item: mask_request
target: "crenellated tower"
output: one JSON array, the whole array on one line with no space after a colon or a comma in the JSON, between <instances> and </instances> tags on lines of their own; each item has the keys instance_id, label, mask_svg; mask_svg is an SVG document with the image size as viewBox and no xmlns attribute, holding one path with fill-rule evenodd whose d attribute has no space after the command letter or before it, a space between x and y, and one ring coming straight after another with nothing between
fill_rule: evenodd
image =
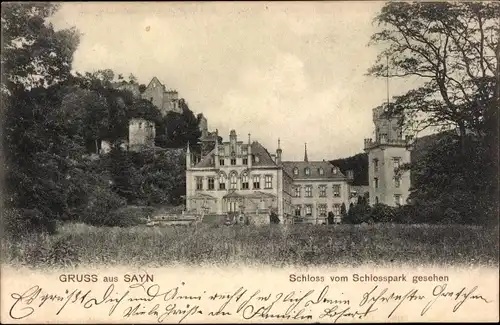
<instances>
[{"instance_id":1,"label":"crenellated tower","mask_svg":"<svg viewBox=\"0 0 500 325\"><path fill-rule=\"evenodd\" d=\"M400 167L411 162L411 152L412 148L409 142L409 137L403 138L403 115L399 114L389 114L386 109L387 105L373 109L373 121L375 128L375 139L368 138L364 140L364 150L368 154L369 172L369 187L370 205L380 203L392 206L396 206L405 204L409 196L410 184L410 171L403 171Z\"/></svg>"}]
</instances>

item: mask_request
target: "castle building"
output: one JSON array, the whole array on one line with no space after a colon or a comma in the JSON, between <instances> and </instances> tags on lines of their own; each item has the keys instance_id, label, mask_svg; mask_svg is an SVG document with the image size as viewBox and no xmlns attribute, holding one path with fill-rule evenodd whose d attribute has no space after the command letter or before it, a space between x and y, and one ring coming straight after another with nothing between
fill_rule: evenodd
<instances>
[{"instance_id":1,"label":"castle building","mask_svg":"<svg viewBox=\"0 0 500 325\"><path fill-rule=\"evenodd\" d=\"M182 109L179 104L179 99L178 92L174 90L167 90L165 86L159 81L157 77L153 77L149 84L141 95L143 99L150 100L162 113L164 116L170 112L182 113Z\"/></svg>"},{"instance_id":2,"label":"castle building","mask_svg":"<svg viewBox=\"0 0 500 325\"><path fill-rule=\"evenodd\" d=\"M154 142L156 134L155 130L155 123L151 121L145 119L139 118L134 118L129 121L129 133L128 142L129 150L138 150L144 147L150 147L154 146Z\"/></svg>"},{"instance_id":3,"label":"castle building","mask_svg":"<svg viewBox=\"0 0 500 325\"><path fill-rule=\"evenodd\" d=\"M373 110L373 122L375 126L375 139L364 139L364 150L368 155L369 169L368 167L369 181L369 203L372 205L379 203L391 206L397 206L405 204L409 196L410 184L410 172L406 171L402 172L399 167L410 162L412 148L408 144L409 137L403 138L402 133L402 116L393 114L389 116L383 107L378 107Z\"/></svg>"},{"instance_id":4,"label":"castle building","mask_svg":"<svg viewBox=\"0 0 500 325\"><path fill-rule=\"evenodd\" d=\"M220 143L216 140L214 149L195 164L192 160L192 155L188 145L186 157L186 211L190 213L203 213L207 216L215 218L232 217L237 224L245 222L257 224L270 223L270 214L275 213L283 223L293 222L310 223L325 223L329 211L337 216L336 220L340 223L340 208L343 203L348 205L349 195L347 179L338 168L325 161L317 162L308 162L306 149L304 161L282 161L282 150L279 143L275 154L271 154L257 141L252 142L249 134L247 142L238 140L236 132L231 130L228 141ZM218 139L217 130L214 138Z\"/></svg>"},{"instance_id":5,"label":"castle building","mask_svg":"<svg viewBox=\"0 0 500 325\"><path fill-rule=\"evenodd\" d=\"M320 224L325 224L328 212L333 212L335 223L340 223L341 219L341 208L343 203L347 209L349 197L349 185L346 178L341 172L339 168L326 161L308 161L306 146L304 161L289 161L283 162L284 169L286 174L291 176L292 180L292 198L291 202L294 219L296 223L301 222Z\"/></svg>"}]
</instances>

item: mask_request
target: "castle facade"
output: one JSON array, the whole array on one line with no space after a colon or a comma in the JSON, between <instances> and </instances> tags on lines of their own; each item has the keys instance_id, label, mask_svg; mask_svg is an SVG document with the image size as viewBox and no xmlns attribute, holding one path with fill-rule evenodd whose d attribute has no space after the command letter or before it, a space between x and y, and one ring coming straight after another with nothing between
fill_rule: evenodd
<instances>
[{"instance_id":1,"label":"castle facade","mask_svg":"<svg viewBox=\"0 0 500 325\"><path fill-rule=\"evenodd\" d=\"M276 151L272 155L259 141L251 141L249 134L247 142L239 140L234 129L230 132L229 141L219 143L217 131L214 137L215 145L214 149L195 161L188 145L186 157L186 212L191 213L204 214L206 218L229 218L235 223L248 223L261 224L270 222L272 213L276 215L282 223L295 223L326 224L329 215L333 215L334 223L342 223L342 205L347 212L351 203L355 204L358 197L368 191L370 205L380 203L392 206L404 205L409 195L410 183L410 171L402 171L398 168L410 161L411 148L408 144L408 138L402 139L401 116L388 116L382 108L375 108L373 112L373 121L375 125L375 139L365 139L365 149L369 158L369 184L365 186L351 186L352 171L343 172L328 161L309 161L305 145L304 161L284 161L279 139Z\"/></svg>"},{"instance_id":2,"label":"castle facade","mask_svg":"<svg viewBox=\"0 0 500 325\"><path fill-rule=\"evenodd\" d=\"M231 217L235 223L250 223L261 224L270 222L270 214L273 213L285 223L302 223L325 224L329 212L334 214L336 222L340 222L341 205L349 206L349 193L348 180L338 168L325 161L308 161L306 148L304 161L282 161L282 150L279 143L275 155L271 153L257 141L251 141L250 134L247 142L238 140L236 132L231 130L228 141L215 144L215 148L197 163L193 163L191 153L188 147L186 158L186 210L190 213L202 213L214 218Z\"/></svg>"}]
</instances>

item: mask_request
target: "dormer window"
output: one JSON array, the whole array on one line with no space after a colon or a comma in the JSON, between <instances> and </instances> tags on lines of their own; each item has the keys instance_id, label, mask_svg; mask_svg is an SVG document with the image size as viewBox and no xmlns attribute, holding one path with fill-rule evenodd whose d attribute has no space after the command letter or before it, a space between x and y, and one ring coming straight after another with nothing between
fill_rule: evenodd
<instances>
[{"instance_id":1,"label":"dormer window","mask_svg":"<svg viewBox=\"0 0 500 325\"><path fill-rule=\"evenodd\" d=\"M336 175L338 173L338 169L334 167L333 169L332 167L332 174Z\"/></svg>"},{"instance_id":2,"label":"dormer window","mask_svg":"<svg viewBox=\"0 0 500 325\"><path fill-rule=\"evenodd\" d=\"M323 168L319 168L318 171L319 175L324 175L324 171Z\"/></svg>"},{"instance_id":3,"label":"dormer window","mask_svg":"<svg viewBox=\"0 0 500 325\"><path fill-rule=\"evenodd\" d=\"M296 166L293 170L293 174L296 175L300 174L299 173L299 171L297 167Z\"/></svg>"},{"instance_id":4,"label":"dormer window","mask_svg":"<svg viewBox=\"0 0 500 325\"><path fill-rule=\"evenodd\" d=\"M304 171L306 176L309 176L310 174L310 170L307 166L307 169L306 167Z\"/></svg>"}]
</instances>

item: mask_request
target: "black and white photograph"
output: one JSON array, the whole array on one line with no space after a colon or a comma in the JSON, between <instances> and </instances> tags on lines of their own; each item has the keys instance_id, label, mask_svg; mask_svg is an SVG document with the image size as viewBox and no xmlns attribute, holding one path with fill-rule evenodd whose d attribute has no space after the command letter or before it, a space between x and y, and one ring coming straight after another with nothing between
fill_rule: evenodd
<instances>
[{"instance_id":1,"label":"black and white photograph","mask_svg":"<svg viewBox=\"0 0 500 325\"><path fill-rule=\"evenodd\" d=\"M499 321L499 199L500 3L485 1L458 2L382 1L194 2L6 2L1 4L1 201L1 323L107 323L316 322Z\"/></svg>"}]
</instances>

